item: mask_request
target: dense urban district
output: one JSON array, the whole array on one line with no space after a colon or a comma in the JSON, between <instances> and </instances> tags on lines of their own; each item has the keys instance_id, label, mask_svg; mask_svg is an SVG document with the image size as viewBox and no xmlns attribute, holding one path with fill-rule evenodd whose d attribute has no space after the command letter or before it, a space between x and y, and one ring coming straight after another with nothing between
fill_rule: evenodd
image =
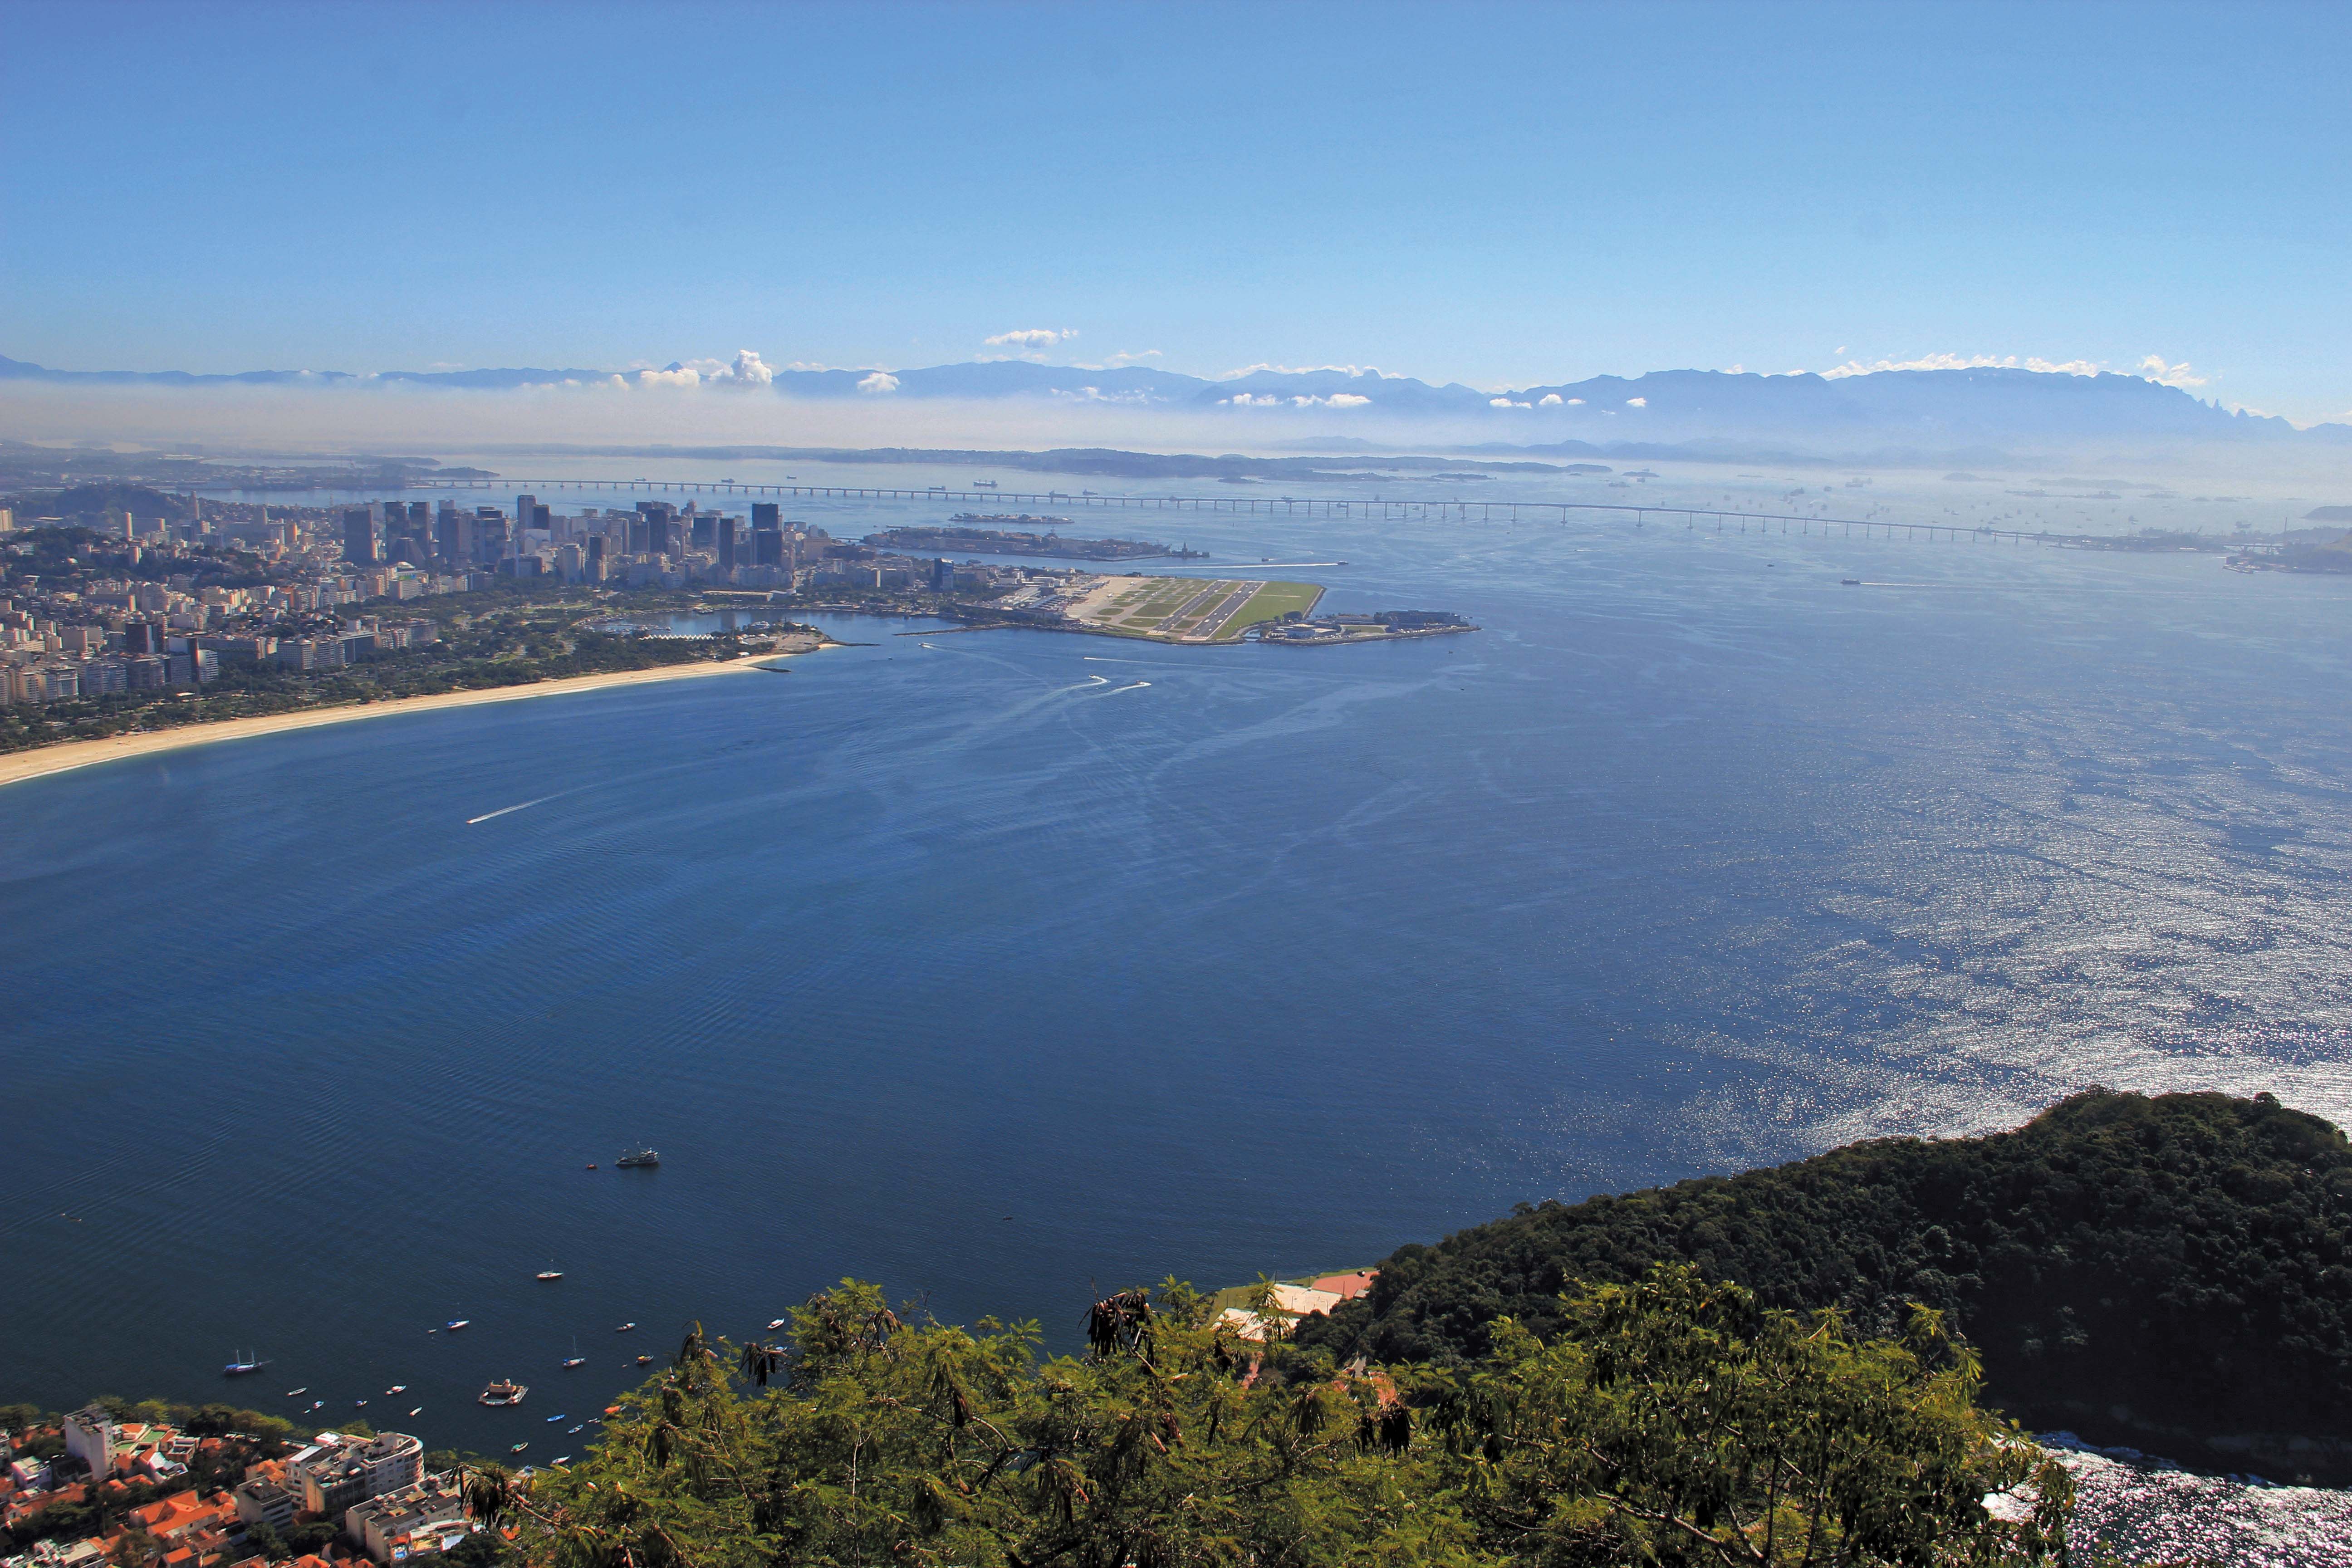
<instances>
[{"instance_id":1,"label":"dense urban district","mask_svg":"<svg viewBox=\"0 0 2352 1568\"><path fill-rule=\"evenodd\" d=\"M495 1534L476 1540L459 1490L460 1463L455 1453L426 1454L418 1437L358 1424L305 1436L284 1419L215 1403L192 1406L108 1398L58 1417L26 1405L0 1405L0 1560L12 1568L206 1568L229 1563L287 1563L310 1568L362 1557L380 1564L446 1552L456 1568L478 1568L499 1555Z\"/></svg>"},{"instance_id":2,"label":"dense urban district","mask_svg":"<svg viewBox=\"0 0 2352 1568\"><path fill-rule=\"evenodd\" d=\"M1142 541L1063 539L1054 519L958 517L954 526L840 540L757 502L747 518L659 501L561 516L526 494L508 509L394 500L325 509L220 501L130 485L97 485L0 500L0 752L209 721L808 649L825 639L786 616L795 608L934 616L978 626L1015 626L1186 644L1255 641L1297 646L1442 635L1475 629L1460 616L1427 610L1318 616L1319 586L1260 578L1160 577L913 554L897 546L909 537L976 553L1126 560L1150 553L1198 554ZM749 611L712 636L667 636L668 616L724 607ZM995 521L1048 525L1046 531L973 526Z\"/></svg>"}]
</instances>

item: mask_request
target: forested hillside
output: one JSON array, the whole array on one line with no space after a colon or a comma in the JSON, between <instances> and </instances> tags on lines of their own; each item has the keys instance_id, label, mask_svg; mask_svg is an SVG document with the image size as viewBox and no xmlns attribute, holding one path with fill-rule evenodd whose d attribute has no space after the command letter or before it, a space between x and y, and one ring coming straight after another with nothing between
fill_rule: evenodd
<instances>
[{"instance_id":1,"label":"forested hillside","mask_svg":"<svg viewBox=\"0 0 2352 1568\"><path fill-rule=\"evenodd\" d=\"M2291 1462L2319 1473L2343 1470L2352 1436L2352 1147L2333 1125L2275 1102L2206 1094L2147 1097L2095 1090L2063 1101L2013 1132L1957 1140L1896 1139L1861 1143L1773 1169L1527 1211L1391 1257L1370 1295L1301 1330L1302 1342L1378 1360L1456 1362L1486 1355L1495 1321L1507 1315L1546 1335L1564 1320L1560 1294L1579 1282L1632 1281L1663 1258L1751 1288L1770 1307L1845 1310L1865 1331L1888 1331L1914 1300L1941 1310L1983 1354L1989 1397L2024 1421L2213 1439L2256 1433L2321 1440ZM2290 1462L2283 1442L2251 1449L2273 1466Z\"/></svg>"},{"instance_id":2,"label":"forested hillside","mask_svg":"<svg viewBox=\"0 0 2352 1568\"><path fill-rule=\"evenodd\" d=\"M728 1352L690 1334L671 1371L624 1401L589 1459L530 1477L477 1465L465 1484L475 1516L506 1525L527 1568L723 1568L898 1563L979 1568L1373 1567L1582 1568L1652 1563L1695 1568L2030 1563L2060 1560L2073 1490L2064 1471L1974 1409L1975 1364L1930 1312L1912 1314L1897 1340L1863 1341L1834 1324L1759 1310L1751 1294L1680 1268L1585 1293L1545 1341L1509 1331L1476 1367L1387 1370L1238 1339L1207 1299L1180 1285L1122 1292L1095 1305L1084 1356L1041 1359L1035 1326L902 1321L873 1288L848 1282L796 1310L788 1343Z\"/></svg>"}]
</instances>

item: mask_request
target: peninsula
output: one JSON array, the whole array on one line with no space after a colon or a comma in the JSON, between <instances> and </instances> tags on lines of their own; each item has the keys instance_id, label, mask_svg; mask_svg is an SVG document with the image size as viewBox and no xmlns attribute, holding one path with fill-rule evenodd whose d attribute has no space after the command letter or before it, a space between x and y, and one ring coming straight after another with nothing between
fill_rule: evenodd
<instances>
[{"instance_id":1,"label":"peninsula","mask_svg":"<svg viewBox=\"0 0 2352 1568\"><path fill-rule=\"evenodd\" d=\"M1106 561L1150 558L1206 559L1206 552L1135 539L1064 537L1055 531L1069 522L1069 519L1024 514L985 515L959 512L951 521L952 526L898 526L866 537L866 544L894 551L919 552L958 552Z\"/></svg>"},{"instance_id":2,"label":"peninsula","mask_svg":"<svg viewBox=\"0 0 2352 1568\"><path fill-rule=\"evenodd\" d=\"M131 484L100 483L0 498L0 754L40 753L0 771L0 783L118 757L352 718L704 674L824 646L824 634L786 617L796 611L938 616L973 627L1018 626L1192 645L1256 641L1307 646L1430 636L1476 629L1453 613L1412 610L1317 616L1322 586L1263 577L1160 576L910 554L892 544L972 545L994 553L1164 552L1168 546L1128 539L1073 540L1021 531L895 529L850 543L758 501L749 519L661 502L559 517L526 493L508 510L385 500L331 509L213 501ZM721 598L757 612L709 637L671 635L671 616L709 611Z\"/></svg>"}]
</instances>

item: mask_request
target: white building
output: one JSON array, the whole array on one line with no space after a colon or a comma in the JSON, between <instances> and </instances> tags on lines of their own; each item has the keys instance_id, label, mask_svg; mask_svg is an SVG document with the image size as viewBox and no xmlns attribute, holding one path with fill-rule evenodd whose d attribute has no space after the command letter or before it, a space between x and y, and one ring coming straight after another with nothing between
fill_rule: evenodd
<instances>
[{"instance_id":1,"label":"white building","mask_svg":"<svg viewBox=\"0 0 2352 1568\"><path fill-rule=\"evenodd\" d=\"M104 1407L94 1405L64 1419L63 1429L67 1453L87 1465L89 1476L95 1480L105 1479L111 1473L115 1425Z\"/></svg>"}]
</instances>

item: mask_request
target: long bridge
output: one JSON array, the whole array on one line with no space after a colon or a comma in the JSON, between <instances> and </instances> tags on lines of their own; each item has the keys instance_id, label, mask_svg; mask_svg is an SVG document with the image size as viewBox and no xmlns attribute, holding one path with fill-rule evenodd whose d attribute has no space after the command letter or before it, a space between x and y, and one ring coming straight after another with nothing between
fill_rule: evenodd
<instances>
[{"instance_id":1,"label":"long bridge","mask_svg":"<svg viewBox=\"0 0 2352 1568\"><path fill-rule=\"evenodd\" d=\"M1206 497L1048 489L1038 492L969 489L744 483L730 480L570 479L418 479L413 488L537 494L579 492L708 494L729 499L792 498L910 501L977 506L1184 511L1401 521L1555 521L1565 524L1574 513L1630 515L1637 526L1655 524L1722 533L1789 533L2023 545L2068 542L2087 536L1968 525L1621 503L1455 500L1444 500L1250 496Z\"/></svg>"}]
</instances>

